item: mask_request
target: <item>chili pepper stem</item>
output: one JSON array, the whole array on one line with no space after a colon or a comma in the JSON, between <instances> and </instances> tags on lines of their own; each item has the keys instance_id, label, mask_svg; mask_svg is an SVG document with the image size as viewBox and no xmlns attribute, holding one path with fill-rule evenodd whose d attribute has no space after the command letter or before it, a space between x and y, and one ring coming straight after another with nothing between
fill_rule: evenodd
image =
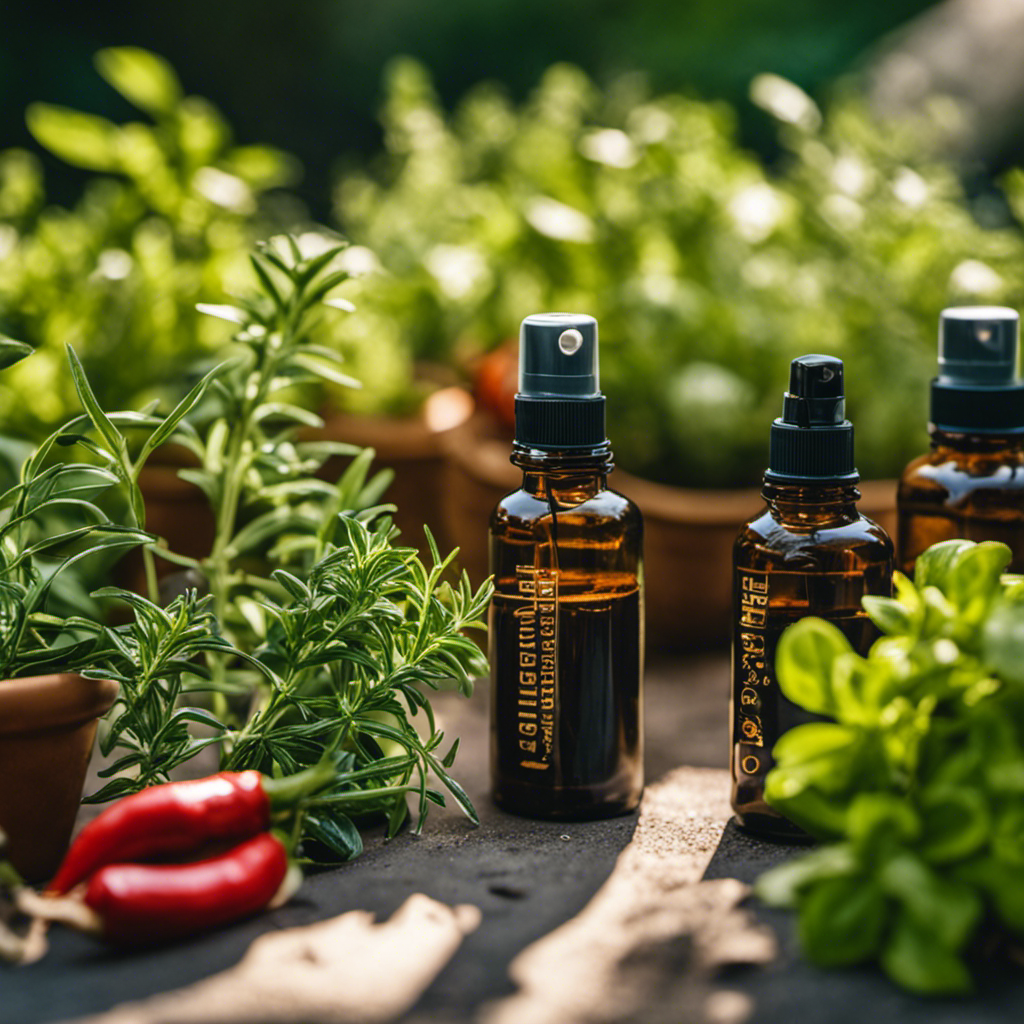
<instances>
[{"instance_id":1,"label":"chili pepper stem","mask_svg":"<svg viewBox=\"0 0 1024 1024\"><path fill-rule=\"evenodd\" d=\"M25 885L24 881L11 863L7 859L0 862L0 886L11 889L18 889Z\"/></svg>"},{"instance_id":2,"label":"chili pepper stem","mask_svg":"<svg viewBox=\"0 0 1024 1024\"><path fill-rule=\"evenodd\" d=\"M332 754L326 754L318 763L298 773L280 778L263 777L262 786L273 811L293 807L305 798L325 789L334 782L337 776L337 771Z\"/></svg>"},{"instance_id":3,"label":"chili pepper stem","mask_svg":"<svg viewBox=\"0 0 1024 1024\"><path fill-rule=\"evenodd\" d=\"M102 933L102 922L99 915L79 899L61 896L42 896L26 886L14 892L15 905L22 913L46 922L59 922L81 931L97 935Z\"/></svg>"},{"instance_id":4,"label":"chili pepper stem","mask_svg":"<svg viewBox=\"0 0 1024 1024\"><path fill-rule=\"evenodd\" d=\"M298 862L290 861L287 872L277 892L267 905L267 909L276 909L287 903L300 887L303 881L303 872Z\"/></svg>"}]
</instances>

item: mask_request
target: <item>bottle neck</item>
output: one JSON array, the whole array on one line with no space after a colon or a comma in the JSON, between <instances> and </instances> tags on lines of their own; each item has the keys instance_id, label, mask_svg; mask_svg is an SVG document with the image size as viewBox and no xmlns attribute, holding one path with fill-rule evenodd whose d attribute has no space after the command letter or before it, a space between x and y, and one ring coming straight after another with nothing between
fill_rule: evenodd
<instances>
[{"instance_id":1,"label":"bottle neck","mask_svg":"<svg viewBox=\"0 0 1024 1024\"><path fill-rule=\"evenodd\" d=\"M606 488L607 475L614 467L611 445L607 441L595 447L551 450L538 449L515 442L510 461L523 471L523 490L531 494L567 507L578 505Z\"/></svg>"},{"instance_id":2,"label":"bottle neck","mask_svg":"<svg viewBox=\"0 0 1024 1024\"><path fill-rule=\"evenodd\" d=\"M855 483L782 483L766 479L761 492L774 518L790 523L817 526L838 521L846 522L855 520L860 517L855 505L861 494Z\"/></svg>"},{"instance_id":3,"label":"bottle neck","mask_svg":"<svg viewBox=\"0 0 1024 1024\"><path fill-rule=\"evenodd\" d=\"M945 449L960 453L992 455L1008 451L1024 452L1024 433L1003 433L999 434L960 432L940 428L931 423L929 430L932 450Z\"/></svg>"}]
</instances>

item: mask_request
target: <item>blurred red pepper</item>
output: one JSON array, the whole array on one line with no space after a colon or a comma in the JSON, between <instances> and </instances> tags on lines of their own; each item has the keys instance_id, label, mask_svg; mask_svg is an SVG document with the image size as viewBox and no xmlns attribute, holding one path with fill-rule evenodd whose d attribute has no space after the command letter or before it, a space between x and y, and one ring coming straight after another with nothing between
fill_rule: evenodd
<instances>
[{"instance_id":1,"label":"blurred red pepper","mask_svg":"<svg viewBox=\"0 0 1024 1024\"><path fill-rule=\"evenodd\" d=\"M152 859L195 852L208 843L245 839L268 829L273 809L290 806L302 798L328 786L335 776L334 766L326 760L300 773L275 780L256 771L224 772L202 779L156 785L119 801L85 826L74 842L47 891L57 894L65 893L107 864Z\"/></svg>"},{"instance_id":2,"label":"blurred red pepper","mask_svg":"<svg viewBox=\"0 0 1024 1024\"><path fill-rule=\"evenodd\" d=\"M493 414L502 425L511 428L515 425L514 397L518 389L518 341L512 340L483 355L477 364L474 375L474 392L478 405Z\"/></svg>"},{"instance_id":3,"label":"blurred red pepper","mask_svg":"<svg viewBox=\"0 0 1024 1024\"><path fill-rule=\"evenodd\" d=\"M281 892L289 873L289 859L283 843L271 833L265 831L218 856L187 864L109 864L91 876L83 901L96 914L95 927L104 938L115 943L157 942L195 933L247 916L269 905L280 892L284 899L292 892Z\"/></svg>"}]
</instances>

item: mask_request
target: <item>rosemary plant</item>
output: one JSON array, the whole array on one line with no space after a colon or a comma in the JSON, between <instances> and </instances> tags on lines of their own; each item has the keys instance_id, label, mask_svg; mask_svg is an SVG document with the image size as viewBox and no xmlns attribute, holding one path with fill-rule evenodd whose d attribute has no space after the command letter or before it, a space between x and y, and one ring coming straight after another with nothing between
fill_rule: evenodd
<instances>
[{"instance_id":1,"label":"rosemary plant","mask_svg":"<svg viewBox=\"0 0 1024 1024\"><path fill-rule=\"evenodd\" d=\"M94 664L102 632L95 621L56 613L53 599L62 588L74 587L74 574L67 571L86 559L101 557L154 540L144 529L136 477L150 451L178 427L183 416L200 397L208 382L202 381L166 420L149 412L106 415L99 411L74 350L68 347L68 357L86 412L53 433L24 461L18 481L0 497L0 679L56 671L79 671ZM113 521L100 500L108 491L122 489L132 510L128 525ZM6 368L33 352L29 345L0 337L0 368ZM130 460L118 424L149 430L137 459ZM94 461L66 462L58 458L61 449L76 445L90 453ZM90 420L101 425L106 447L101 446L83 433Z\"/></svg>"},{"instance_id":2,"label":"rosemary plant","mask_svg":"<svg viewBox=\"0 0 1024 1024\"><path fill-rule=\"evenodd\" d=\"M367 479L373 452L338 443L301 440L300 431L323 423L295 400L316 381L355 384L341 371L337 354L312 342L310 333L325 305L347 311L348 303L327 296L347 275L331 268L341 246L307 257L291 237L271 241L251 257L261 291L236 306L203 307L206 312L235 322L241 354L209 375L209 399L197 412L198 429L180 422L173 439L191 448L201 465L179 474L204 489L217 524L211 552L203 559L184 558L158 543L150 550L187 570L187 578L210 591L204 599L189 589L164 610L150 597L103 591L129 602L135 621L107 629L102 663L94 671L116 677L123 685L117 716L102 741L103 752L125 751L106 771L116 777L90 799L101 801L161 780L207 745L218 744L222 767L287 774L314 763L331 750L337 767L335 782L297 816L295 828L318 842L320 859L347 860L362 846L351 815L385 814L392 835L405 819L409 793L418 799L418 828L432 803L443 804L446 797L429 783L431 772L473 820L477 816L463 790L449 775L458 743L442 753L443 737L424 691L454 678L465 694L483 667L481 653L463 631L479 627L491 592L489 582L474 591L465 573L454 585L444 579L456 552L443 559L431 537L432 565L424 566L413 548L398 546L389 506L377 504L391 477L385 471ZM315 476L330 455L353 456L341 478L332 483ZM182 699L199 690L211 691L211 710L181 706ZM101 413L92 422L104 436ZM421 731L412 721L422 710ZM108 453L119 445L107 438Z\"/></svg>"}]
</instances>

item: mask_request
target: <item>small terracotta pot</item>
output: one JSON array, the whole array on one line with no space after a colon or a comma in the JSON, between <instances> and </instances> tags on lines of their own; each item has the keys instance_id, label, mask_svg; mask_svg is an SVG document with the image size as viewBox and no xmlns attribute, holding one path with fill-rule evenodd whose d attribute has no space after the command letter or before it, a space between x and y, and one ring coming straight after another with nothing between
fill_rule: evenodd
<instances>
[{"instance_id":1,"label":"small terracotta pot","mask_svg":"<svg viewBox=\"0 0 1024 1024\"><path fill-rule=\"evenodd\" d=\"M68 846L79 805L97 727L97 719L110 709L118 693L116 681L87 679L72 672L0 681L0 828L7 834L10 861L28 881L43 881L53 876Z\"/></svg>"},{"instance_id":2,"label":"small terracotta pot","mask_svg":"<svg viewBox=\"0 0 1024 1024\"><path fill-rule=\"evenodd\" d=\"M646 625L649 650L699 650L727 644L730 633L732 573L732 546L743 524L765 506L758 487L716 491L666 486L615 470L609 484L636 502L644 515ZM522 472L510 464L511 440L488 418L479 414L445 439L449 459L443 501L451 543L460 546L460 561L476 582L488 573L487 524L497 500L521 485ZM860 510L895 536L895 481L862 481Z\"/></svg>"},{"instance_id":3,"label":"small terracotta pot","mask_svg":"<svg viewBox=\"0 0 1024 1024\"><path fill-rule=\"evenodd\" d=\"M373 417L338 413L324 414L325 426L319 431L304 431L304 438L340 441L375 449L376 457L371 472L384 468L392 468L396 476L381 500L398 506L393 520L401 531L401 543L418 548L424 557L428 557L428 548L423 528L424 524L430 528L443 555L450 545L442 509L446 457L444 439L472 413L472 398L460 388L451 387L432 393L421 416L402 418ZM330 481L338 480L347 460L333 456L318 475Z\"/></svg>"}]
</instances>

